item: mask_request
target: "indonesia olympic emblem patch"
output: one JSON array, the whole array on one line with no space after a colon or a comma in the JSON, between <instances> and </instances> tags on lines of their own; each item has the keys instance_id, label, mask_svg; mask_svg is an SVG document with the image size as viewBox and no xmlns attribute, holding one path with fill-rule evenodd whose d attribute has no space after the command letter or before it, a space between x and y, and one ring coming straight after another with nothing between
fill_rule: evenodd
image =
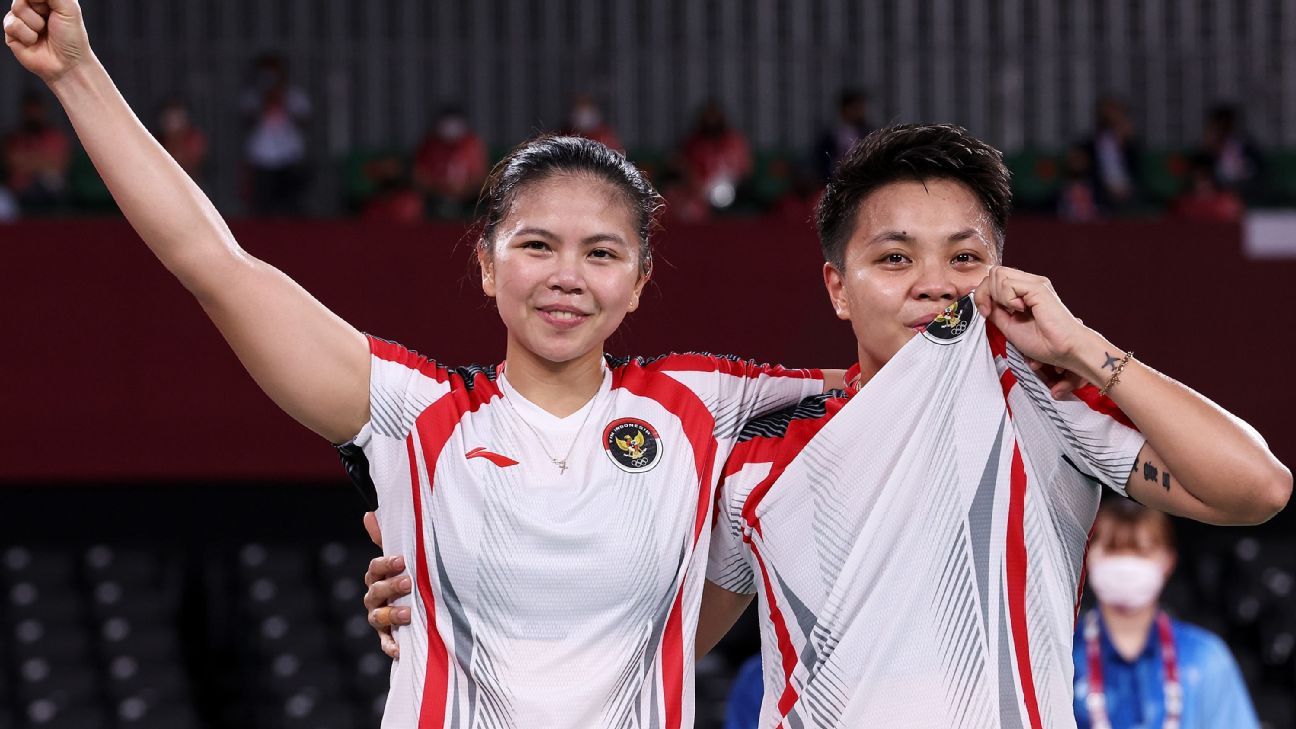
<instances>
[{"instance_id":1,"label":"indonesia olympic emblem patch","mask_svg":"<svg viewBox=\"0 0 1296 729\"><path fill-rule=\"evenodd\" d=\"M633 418L622 418L609 423L603 434L603 446L608 456L617 467L629 473L641 473L651 469L660 461L661 448L660 439L655 429L645 421Z\"/></svg>"},{"instance_id":2,"label":"indonesia olympic emblem patch","mask_svg":"<svg viewBox=\"0 0 1296 729\"><path fill-rule=\"evenodd\" d=\"M956 341L968 330L973 316L977 314L970 294L951 304L927 326L923 333L924 337L938 344L950 344Z\"/></svg>"}]
</instances>

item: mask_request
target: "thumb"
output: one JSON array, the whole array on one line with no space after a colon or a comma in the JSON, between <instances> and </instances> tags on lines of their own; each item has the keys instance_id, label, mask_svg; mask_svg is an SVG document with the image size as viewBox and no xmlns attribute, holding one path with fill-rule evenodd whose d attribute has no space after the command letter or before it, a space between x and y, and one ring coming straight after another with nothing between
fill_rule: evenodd
<instances>
[{"instance_id":1,"label":"thumb","mask_svg":"<svg viewBox=\"0 0 1296 729\"><path fill-rule=\"evenodd\" d=\"M44 5L54 12L65 17L76 17L80 15L80 9L78 0L44 0L44 2L32 2L33 8L39 11L41 10L40 6Z\"/></svg>"},{"instance_id":2,"label":"thumb","mask_svg":"<svg viewBox=\"0 0 1296 729\"><path fill-rule=\"evenodd\" d=\"M372 542L381 548L382 546L382 537L377 520L375 512L366 512L363 518L363 522L366 530Z\"/></svg>"}]
</instances>

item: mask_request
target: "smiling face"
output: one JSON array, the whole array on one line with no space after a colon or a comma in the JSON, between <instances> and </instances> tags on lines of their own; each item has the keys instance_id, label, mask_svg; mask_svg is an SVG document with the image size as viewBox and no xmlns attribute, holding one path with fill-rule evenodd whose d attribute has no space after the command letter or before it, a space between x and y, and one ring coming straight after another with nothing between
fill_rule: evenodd
<instances>
[{"instance_id":1,"label":"smiling face","mask_svg":"<svg viewBox=\"0 0 1296 729\"><path fill-rule=\"evenodd\" d=\"M480 251L484 292L494 298L508 333L508 359L511 364L529 360L549 367L602 357L604 341L615 331L627 313L636 310L647 276L640 272L640 244L635 215L624 194L607 182L584 174L559 174L522 186L495 232L490 248Z\"/></svg>"},{"instance_id":2,"label":"smiling face","mask_svg":"<svg viewBox=\"0 0 1296 729\"><path fill-rule=\"evenodd\" d=\"M857 341L861 383L870 379L910 339L927 326L944 308L972 290L986 275L995 255L993 224L975 194L965 184L935 177L924 182L906 180L889 183L873 191L860 202L844 252L842 270L830 262L824 265L825 284L838 318L851 321Z\"/></svg>"}]
</instances>

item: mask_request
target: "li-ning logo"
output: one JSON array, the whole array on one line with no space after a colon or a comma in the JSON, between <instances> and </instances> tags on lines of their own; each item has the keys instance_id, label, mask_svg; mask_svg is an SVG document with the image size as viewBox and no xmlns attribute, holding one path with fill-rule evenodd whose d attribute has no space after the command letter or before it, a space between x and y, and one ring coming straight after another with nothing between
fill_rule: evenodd
<instances>
[{"instance_id":1,"label":"li-ning logo","mask_svg":"<svg viewBox=\"0 0 1296 729\"><path fill-rule=\"evenodd\" d=\"M647 471L654 467L660 459L661 450L660 439L655 429L645 421L632 418L624 418L613 421L605 429L603 435L603 446L608 456L618 468L631 473L639 473Z\"/></svg>"},{"instance_id":2,"label":"li-ning logo","mask_svg":"<svg viewBox=\"0 0 1296 729\"><path fill-rule=\"evenodd\" d=\"M958 340L968 329L975 314L975 308L972 302L972 297L970 293L969 295L950 305L926 327L922 335L929 340L939 344L949 344Z\"/></svg>"}]
</instances>

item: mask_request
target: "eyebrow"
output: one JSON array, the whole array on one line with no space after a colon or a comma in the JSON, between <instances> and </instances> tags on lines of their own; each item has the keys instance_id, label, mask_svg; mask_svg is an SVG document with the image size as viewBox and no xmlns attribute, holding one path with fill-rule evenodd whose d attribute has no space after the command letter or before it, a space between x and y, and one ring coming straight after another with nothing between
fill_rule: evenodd
<instances>
[{"instance_id":1,"label":"eyebrow","mask_svg":"<svg viewBox=\"0 0 1296 729\"><path fill-rule=\"evenodd\" d=\"M902 230L887 230L875 236L869 241L869 245L885 242L896 242L911 243L916 240L913 236ZM948 236L947 242L955 243L974 238L985 242L984 238L979 232L972 228L966 228Z\"/></svg>"},{"instance_id":2,"label":"eyebrow","mask_svg":"<svg viewBox=\"0 0 1296 729\"><path fill-rule=\"evenodd\" d=\"M589 245L600 243L613 243L625 246L626 242L621 236L614 233L597 233L582 239L582 243ZM514 232L513 237L525 236L530 235L544 237L554 240L558 240L561 237L552 232L542 228L534 227L527 227Z\"/></svg>"}]
</instances>

